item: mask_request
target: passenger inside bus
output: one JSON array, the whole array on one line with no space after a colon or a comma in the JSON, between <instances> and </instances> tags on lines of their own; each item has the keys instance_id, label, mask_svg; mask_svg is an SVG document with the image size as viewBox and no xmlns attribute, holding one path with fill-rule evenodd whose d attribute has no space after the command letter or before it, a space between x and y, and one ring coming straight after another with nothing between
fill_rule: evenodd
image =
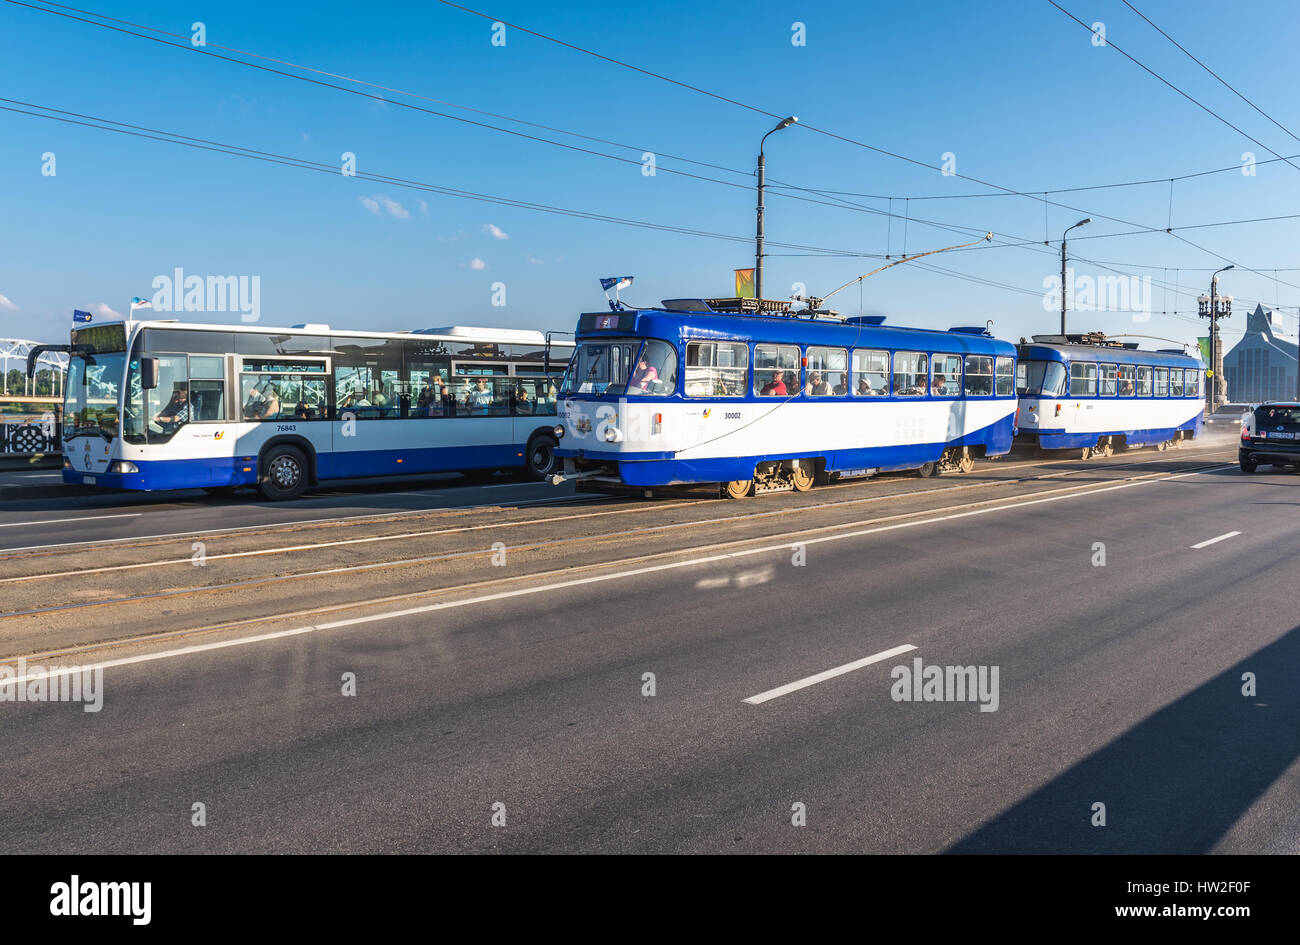
<instances>
[{"instance_id":1,"label":"passenger inside bus","mask_svg":"<svg viewBox=\"0 0 1300 945\"><path fill-rule=\"evenodd\" d=\"M281 409L280 399L274 384L267 382L261 387L253 389L244 405L243 411L245 419L254 420L272 419L278 416Z\"/></svg>"},{"instance_id":2,"label":"passenger inside bus","mask_svg":"<svg viewBox=\"0 0 1300 945\"><path fill-rule=\"evenodd\" d=\"M529 414L533 413L533 403L529 396L525 386L520 385L515 392L515 406L516 412L523 414Z\"/></svg>"},{"instance_id":3,"label":"passenger inside bus","mask_svg":"<svg viewBox=\"0 0 1300 945\"><path fill-rule=\"evenodd\" d=\"M466 405L471 408L471 414L487 416L493 403L493 391L487 387L487 379L481 376L476 379L475 384L465 399Z\"/></svg>"}]
</instances>

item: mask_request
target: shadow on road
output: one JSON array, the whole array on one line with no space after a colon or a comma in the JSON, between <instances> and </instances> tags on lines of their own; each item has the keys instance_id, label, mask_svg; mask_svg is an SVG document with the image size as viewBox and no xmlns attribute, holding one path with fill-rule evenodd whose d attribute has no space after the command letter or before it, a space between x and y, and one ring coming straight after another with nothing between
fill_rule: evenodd
<instances>
[{"instance_id":1,"label":"shadow on road","mask_svg":"<svg viewBox=\"0 0 1300 945\"><path fill-rule=\"evenodd\" d=\"M1300 689L1294 682L1300 669L1300 626L1148 718L949 848L948 854L1019 853L1201 854L1209 851L1300 754ZM1242 674L1255 673L1258 697L1242 696ZM1091 826L1095 802L1105 803L1106 827Z\"/></svg>"}]
</instances>

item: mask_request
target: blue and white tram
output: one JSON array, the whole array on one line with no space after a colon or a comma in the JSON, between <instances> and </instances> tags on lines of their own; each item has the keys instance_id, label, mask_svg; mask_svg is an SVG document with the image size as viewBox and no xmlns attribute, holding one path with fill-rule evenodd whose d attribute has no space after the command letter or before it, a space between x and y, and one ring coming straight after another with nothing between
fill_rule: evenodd
<instances>
[{"instance_id":1,"label":"blue and white tram","mask_svg":"<svg viewBox=\"0 0 1300 945\"><path fill-rule=\"evenodd\" d=\"M883 317L839 319L719 313L699 299L647 309L581 315L576 335L577 347L561 388L557 434L566 472L552 480L579 479L579 488L644 488L693 483L718 483L735 499L759 492L808 489L818 480L914 468L926 477L949 467L969 471L976 457L1004 455L1012 445L1016 407L1014 345L989 337L982 328L935 331L882 326Z\"/></svg>"},{"instance_id":2,"label":"blue and white tram","mask_svg":"<svg viewBox=\"0 0 1300 945\"><path fill-rule=\"evenodd\" d=\"M1202 384L1204 366L1199 359L1174 350L1146 351L1112 342L1086 343L1087 336L1035 336L1032 342L1018 345L1017 391L1020 397L1017 442L1047 449L1078 449L1084 459L1095 453L1107 457L1116 449L1153 444L1162 450L1198 436L1203 428L1204 398Z\"/></svg>"}]
</instances>

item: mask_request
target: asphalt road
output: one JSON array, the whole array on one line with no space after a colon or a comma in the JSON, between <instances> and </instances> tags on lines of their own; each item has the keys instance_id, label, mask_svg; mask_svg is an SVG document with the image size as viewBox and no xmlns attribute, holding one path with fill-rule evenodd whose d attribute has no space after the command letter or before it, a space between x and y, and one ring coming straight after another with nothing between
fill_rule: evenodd
<instances>
[{"instance_id":1,"label":"asphalt road","mask_svg":"<svg viewBox=\"0 0 1300 945\"><path fill-rule=\"evenodd\" d=\"M468 851L565 852L1300 852L1300 529L1300 475L1267 471L1246 477L1218 458L1162 454L1132 468L1115 461L1027 470L1015 481L893 479L737 503L596 501L575 507L435 513L421 528L445 531L406 552L461 548L446 523L487 524L476 555L403 570L402 600L366 604L381 583L376 576L303 579L313 598L339 597L338 610L309 618L282 617L304 600L207 591L218 617L246 616L239 628L163 638L144 631L203 625L202 612L94 608L83 639L64 626L69 650L106 660L102 712L72 704L0 703L0 848L7 852ZM997 668L996 711L980 711L981 702L896 700L892 670L921 665ZM41 652L41 626L61 627L62 612L13 621L7 655ZM499 528L529 535L499 568L485 560ZM67 583L104 594L96 576L78 574L35 586L54 603ZM156 545L124 543L148 575ZM302 569L297 553L275 553L276 575ZM68 560L81 570L108 556L86 550ZM193 804L205 804L207 826L192 826ZM106 645L105 629L140 636ZM358 526L369 539L398 525ZM355 674L356 695L343 695L345 674Z\"/></svg>"}]
</instances>

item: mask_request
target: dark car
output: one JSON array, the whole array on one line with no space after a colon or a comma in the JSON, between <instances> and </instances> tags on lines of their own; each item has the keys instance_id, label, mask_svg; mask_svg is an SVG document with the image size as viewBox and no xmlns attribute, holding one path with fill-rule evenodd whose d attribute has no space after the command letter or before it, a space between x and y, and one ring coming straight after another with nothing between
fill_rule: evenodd
<instances>
[{"instance_id":1,"label":"dark car","mask_svg":"<svg viewBox=\"0 0 1300 945\"><path fill-rule=\"evenodd\" d=\"M1244 418L1239 449L1239 464L1242 472L1253 473L1260 464L1300 467L1300 401L1264 403Z\"/></svg>"},{"instance_id":2,"label":"dark car","mask_svg":"<svg viewBox=\"0 0 1300 945\"><path fill-rule=\"evenodd\" d=\"M1206 425L1219 430L1230 429L1235 433L1237 429L1243 421L1246 414L1250 413L1259 404L1247 403L1223 403L1213 413L1205 416L1204 421Z\"/></svg>"}]
</instances>

